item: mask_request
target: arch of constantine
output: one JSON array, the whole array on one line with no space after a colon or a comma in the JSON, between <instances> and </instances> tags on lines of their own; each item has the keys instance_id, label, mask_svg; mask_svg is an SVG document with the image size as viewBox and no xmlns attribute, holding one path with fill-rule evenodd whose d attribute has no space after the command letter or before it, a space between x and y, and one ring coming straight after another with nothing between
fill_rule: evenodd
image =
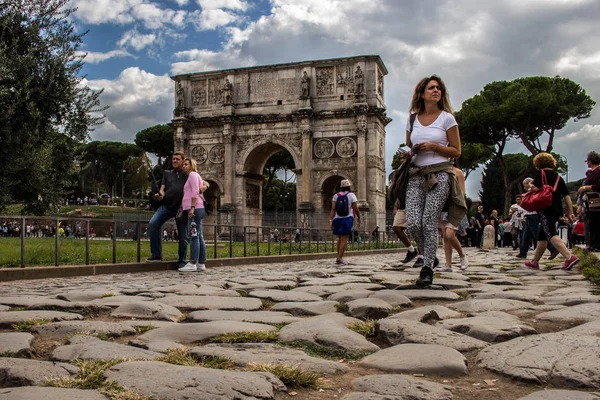
<instances>
[{"instance_id":1,"label":"arch of constantine","mask_svg":"<svg viewBox=\"0 0 600 400\"><path fill-rule=\"evenodd\" d=\"M328 227L328 216L335 188L342 179L349 179L358 198L359 209L365 214L368 229L385 225L385 126L392 120L386 116L384 100L384 80L387 70L379 56L352 57L222 70L174 76L176 99L172 125L175 130L175 150L184 152L197 160L199 173L212 185L206 196L219 199L222 224L261 225L263 168L271 155L283 149L289 152L295 163L299 220L304 227Z\"/></svg>"}]
</instances>

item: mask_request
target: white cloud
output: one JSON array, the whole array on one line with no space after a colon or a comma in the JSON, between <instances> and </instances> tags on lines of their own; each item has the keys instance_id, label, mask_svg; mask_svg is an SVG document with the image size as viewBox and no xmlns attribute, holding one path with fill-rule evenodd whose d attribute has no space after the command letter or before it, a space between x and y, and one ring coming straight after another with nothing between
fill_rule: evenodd
<instances>
[{"instance_id":1,"label":"white cloud","mask_svg":"<svg viewBox=\"0 0 600 400\"><path fill-rule=\"evenodd\" d=\"M197 17L195 24L199 30L212 30L218 28L218 27L227 25L240 19L239 16L231 12L225 11L221 9L204 9Z\"/></svg>"},{"instance_id":2,"label":"white cloud","mask_svg":"<svg viewBox=\"0 0 600 400\"><path fill-rule=\"evenodd\" d=\"M188 4L188 0L172 0L180 6L184 6Z\"/></svg>"},{"instance_id":3,"label":"white cloud","mask_svg":"<svg viewBox=\"0 0 600 400\"><path fill-rule=\"evenodd\" d=\"M97 52L80 52L79 55L83 55L86 54L84 61L91 64L96 64L107 60L111 58L118 57L132 57L133 55L128 52L124 50L113 50L105 53Z\"/></svg>"},{"instance_id":4,"label":"white cloud","mask_svg":"<svg viewBox=\"0 0 600 400\"><path fill-rule=\"evenodd\" d=\"M129 46L133 48L138 51L145 47L150 45L156 41L157 37L155 34L141 34L136 29L125 32L121 38L117 43L120 47L124 47Z\"/></svg>"},{"instance_id":5,"label":"white cloud","mask_svg":"<svg viewBox=\"0 0 600 400\"><path fill-rule=\"evenodd\" d=\"M213 9L225 9L245 11L248 9L248 2L241 0L197 0L198 5L200 5L204 10Z\"/></svg>"},{"instance_id":6,"label":"white cloud","mask_svg":"<svg viewBox=\"0 0 600 400\"><path fill-rule=\"evenodd\" d=\"M95 89L104 89L101 98L101 103L110 107L105 112L107 123L100 126L92 133L92 138L96 140L106 140L133 141L137 132L147 127L157 124L170 122L174 105L174 82L166 75L155 75L135 67L124 69L117 78L113 80L102 79L96 80L85 80L81 83Z\"/></svg>"},{"instance_id":7,"label":"white cloud","mask_svg":"<svg viewBox=\"0 0 600 400\"><path fill-rule=\"evenodd\" d=\"M600 147L600 125L586 124L577 131L568 133L560 136L556 139L556 144L577 145L586 140L596 140L596 146L592 146L592 148L596 148Z\"/></svg>"},{"instance_id":8,"label":"white cloud","mask_svg":"<svg viewBox=\"0 0 600 400\"><path fill-rule=\"evenodd\" d=\"M186 23L186 18L187 12L183 10L175 10L168 8L161 7L155 3L144 0L72 0L71 5L77 8L74 15L83 22L96 25L106 23L111 23L124 25L138 21L142 23L147 29L158 29L168 25L173 25L177 27L183 27Z\"/></svg>"}]
</instances>

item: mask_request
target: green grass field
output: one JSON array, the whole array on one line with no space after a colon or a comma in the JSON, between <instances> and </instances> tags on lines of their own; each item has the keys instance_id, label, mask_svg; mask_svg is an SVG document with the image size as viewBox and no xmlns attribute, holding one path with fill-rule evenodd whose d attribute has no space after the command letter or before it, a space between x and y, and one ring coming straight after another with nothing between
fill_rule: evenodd
<instances>
[{"instance_id":1,"label":"green grass field","mask_svg":"<svg viewBox=\"0 0 600 400\"><path fill-rule=\"evenodd\" d=\"M25 266L53 266L55 262L55 238L25 238ZM59 243L59 265L78 265L85 264L86 255L85 250L85 239L60 238ZM21 258L20 247L20 238L0 238L0 268L13 267L19 267ZM112 263L112 240L90 240L90 264L97 264ZM116 259L117 263L137 262L137 243L131 240L117 240ZM267 242L260 242L258 252L256 242L246 242L246 256L269 256L269 247ZM177 242L163 242L163 260L177 260ZM317 250L317 243L312 242L309 248L309 243L302 243L301 253L320 253L325 252L325 243L319 242ZM230 258L229 242L218 242L216 247L217 251L217 258ZM232 257L244 257L244 244L239 242L234 242L232 246ZM350 244L348 250L377 249L377 243L355 244ZM141 241L141 262L150 256L149 241ZM214 258L214 241L207 240L207 257L210 259ZM270 255L278 255L280 250L279 243L271 243ZM281 254L290 254L290 243L281 243ZM395 243L380 243L379 248L397 248L402 246ZM296 243L291 245L291 253L297 255L300 251L300 245ZM327 243L326 252L334 252L331 239Z\"/></svg>"}]
</instances>

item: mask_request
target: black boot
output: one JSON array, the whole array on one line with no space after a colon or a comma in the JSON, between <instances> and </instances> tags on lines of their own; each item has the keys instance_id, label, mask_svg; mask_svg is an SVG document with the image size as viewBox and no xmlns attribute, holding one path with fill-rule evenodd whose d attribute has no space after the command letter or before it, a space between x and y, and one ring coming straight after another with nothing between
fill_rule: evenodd
<instances>
[{"instance_id":1,"label":"black boot","mask_svg":"<svg viewBox=\"0 0 600 400\"><path fill-rule=\"evenodd\" d=\"M423 267L420 272L420 275L416 282L417 287L418 286L425 287L431 285L433 281L433 271L431 268L427 267Z\"/></svg>"}]
</instances>

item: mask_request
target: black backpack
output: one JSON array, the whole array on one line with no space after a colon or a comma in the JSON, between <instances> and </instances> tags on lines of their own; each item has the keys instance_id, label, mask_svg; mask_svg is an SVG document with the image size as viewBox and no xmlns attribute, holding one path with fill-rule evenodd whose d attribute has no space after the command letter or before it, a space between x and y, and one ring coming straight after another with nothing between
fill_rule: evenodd
<instances>
[{"instance_id":1,"label":"black backpack","mask_svg":"<svg viewBox=\"0 0 600 400\"><path fill-rule=\"evenodd\" d=\"M336 201L335 210L336 214L341 217L344 217L349 215L348 199L348 193L344 194L338 193Z\"/></svg>"}]
</instances>

